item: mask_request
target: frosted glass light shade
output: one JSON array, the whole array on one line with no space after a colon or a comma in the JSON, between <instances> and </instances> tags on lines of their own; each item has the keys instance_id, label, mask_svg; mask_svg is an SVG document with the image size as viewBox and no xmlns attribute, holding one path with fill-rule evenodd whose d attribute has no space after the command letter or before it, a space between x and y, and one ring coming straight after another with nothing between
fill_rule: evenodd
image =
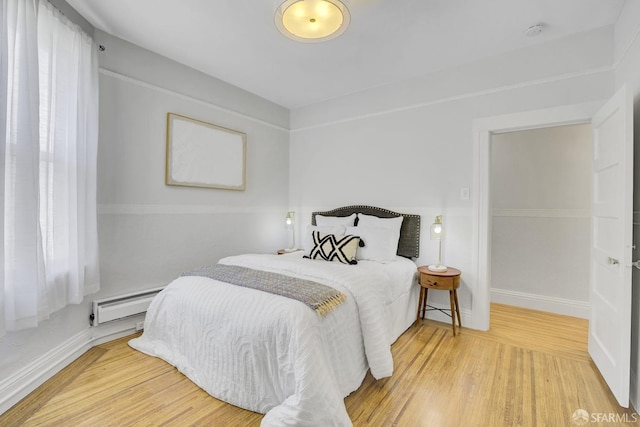
<instances>
[{"instance_id":1,"label":"frosted glass light shade","mask_svg":"<svg viewBox=\"0 0 640 427\"><path fill-rule=\"evenodd\" d=\"M350 14L345 5L338 0L285 0L277 9L274 17L276 26L284 35L292 39L305 42L318 42L335 38L344 32L350 21Z\"/></svg>"},{"instance_id":2,"label":"frosted glass light shade","mask_svg":"<svg viewBox=\"0 0 640 427\"><path fill-rule=\"evenodd\" d=\"M290 244L289 248L285 249L285 252L294 251L295 249L295 225L294 227L295 219L295 212L291 211L289 211L286 216L285 219L285 223L287 227L287 228L291 229L292 235L291 246Z\"/></svg>"},{"instance_id":3,"label":"frosted glass light shade","mask_svg":"<svg viewBox=\"0 0 640 427\"><path fill-rule=\"evenodd\" d=\"M295 214L295 212L290 212L292 211L288 212L285 218L285 222L287 226L292 226L294 222Z\"/></svg>"},{"instance_id":4,"label":"frosted glass light shade","mask_svg":"<svg viewBox=\"0 0 640 427\"><path fill-rule=\"evenodd\" d=\"M442 216L440 215L436 217L436 218L430 229L430 236L431 240L439 240L443 238L444 236L444 229L442 223Z\"/></svg>"}]
</instances>

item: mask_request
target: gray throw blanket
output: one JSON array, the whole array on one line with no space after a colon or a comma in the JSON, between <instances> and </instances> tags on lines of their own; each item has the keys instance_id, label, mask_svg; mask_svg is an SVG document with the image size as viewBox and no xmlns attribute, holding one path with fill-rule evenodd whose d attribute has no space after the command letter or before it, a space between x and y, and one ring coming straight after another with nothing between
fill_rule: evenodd
<instances>
[{"instance_id":1,"label":"gray throw blanket","mask_svg":"<svg viewBox=\"0 0 640 427\"><path fill-rule=\"evenodd\" d=\"M231 265L216 264L199 268L195 270L181 274L181 276L199 276L208 277L223 282L263 291L301 301L321 316L325 315L346 300L346 296L334 288L315 282L275 273Z\"/></svg>"}]
</instances>

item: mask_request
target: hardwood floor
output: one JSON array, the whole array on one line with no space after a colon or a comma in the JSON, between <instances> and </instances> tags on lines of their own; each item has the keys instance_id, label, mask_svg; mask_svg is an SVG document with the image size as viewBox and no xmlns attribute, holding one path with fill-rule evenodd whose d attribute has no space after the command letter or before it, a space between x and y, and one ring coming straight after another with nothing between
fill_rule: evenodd
<instances>
[{"instance_id":1,"label":"hardwood floor","mask_svg":"<svg viewBox=\"0 0 640 427\"><path fill-rule=\"evenodd\" d=\"M451 325L425 320L407 330L392 347L396 370L392 377L377 381L368 375L359 389L344 400L354 426L361 426L575 426L571 416L578 409L630 421L639 417L633 412L619 407L587 354L587 320L492 304L491 331L483 332L464 329L458 337L452 337ZM262 416L219 401L208 395L167 363L127 347L127 338L96 346L0 417L0 426L258 426ZM588 425L613 426L617 423L605 422Z\"/></svg>"}]
</instances>

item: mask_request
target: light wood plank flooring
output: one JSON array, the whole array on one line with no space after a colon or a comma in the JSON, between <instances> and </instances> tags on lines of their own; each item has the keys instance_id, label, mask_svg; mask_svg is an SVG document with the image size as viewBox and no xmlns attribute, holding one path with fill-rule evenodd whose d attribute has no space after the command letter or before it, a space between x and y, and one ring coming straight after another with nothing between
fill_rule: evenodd
<instances>
[{"instance_id":1,"label":"light wood plank flooring","mask_svg":"<svg viewBox=\"0 0 640 427\"><path fill-rule=\"evenodd\" d=\"M572 414L579 408L592 413L613 414L624 420L634 420L634 412L619 407L587 354L587 321L579 319L501 305L492 304L491 331L482 332L463 329L459 336L453 338L450 325L424 320L410 328L392 347L396 371L391 378L375 381L369 374L359 389L345 399L347 409L355 426L573 426ZM166 363L133 350L126 345L129 337L95 347L0 417L0 426L258 426L262 416L219 401L211 397ZM621 424L602 422L588 424L610 426Z\"/></svg>"}]
</instances>

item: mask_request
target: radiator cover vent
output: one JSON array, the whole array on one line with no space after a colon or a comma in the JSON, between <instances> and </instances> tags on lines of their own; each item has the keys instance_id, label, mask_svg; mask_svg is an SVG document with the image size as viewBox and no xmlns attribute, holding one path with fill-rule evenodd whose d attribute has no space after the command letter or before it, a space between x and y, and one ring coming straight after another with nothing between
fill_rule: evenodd
<instances>
[{"instance_id":1,"label":"radiator cover vent","mask_svg":"<svg viewBox=\"0 0 640 427\"><path fill-rule=\"evenodd\" d=\"M93 326L146 312L152 300L164 287L155 288L139 291L123 295L100 299L93 302Z\"/></svg>"}]
</instances>

